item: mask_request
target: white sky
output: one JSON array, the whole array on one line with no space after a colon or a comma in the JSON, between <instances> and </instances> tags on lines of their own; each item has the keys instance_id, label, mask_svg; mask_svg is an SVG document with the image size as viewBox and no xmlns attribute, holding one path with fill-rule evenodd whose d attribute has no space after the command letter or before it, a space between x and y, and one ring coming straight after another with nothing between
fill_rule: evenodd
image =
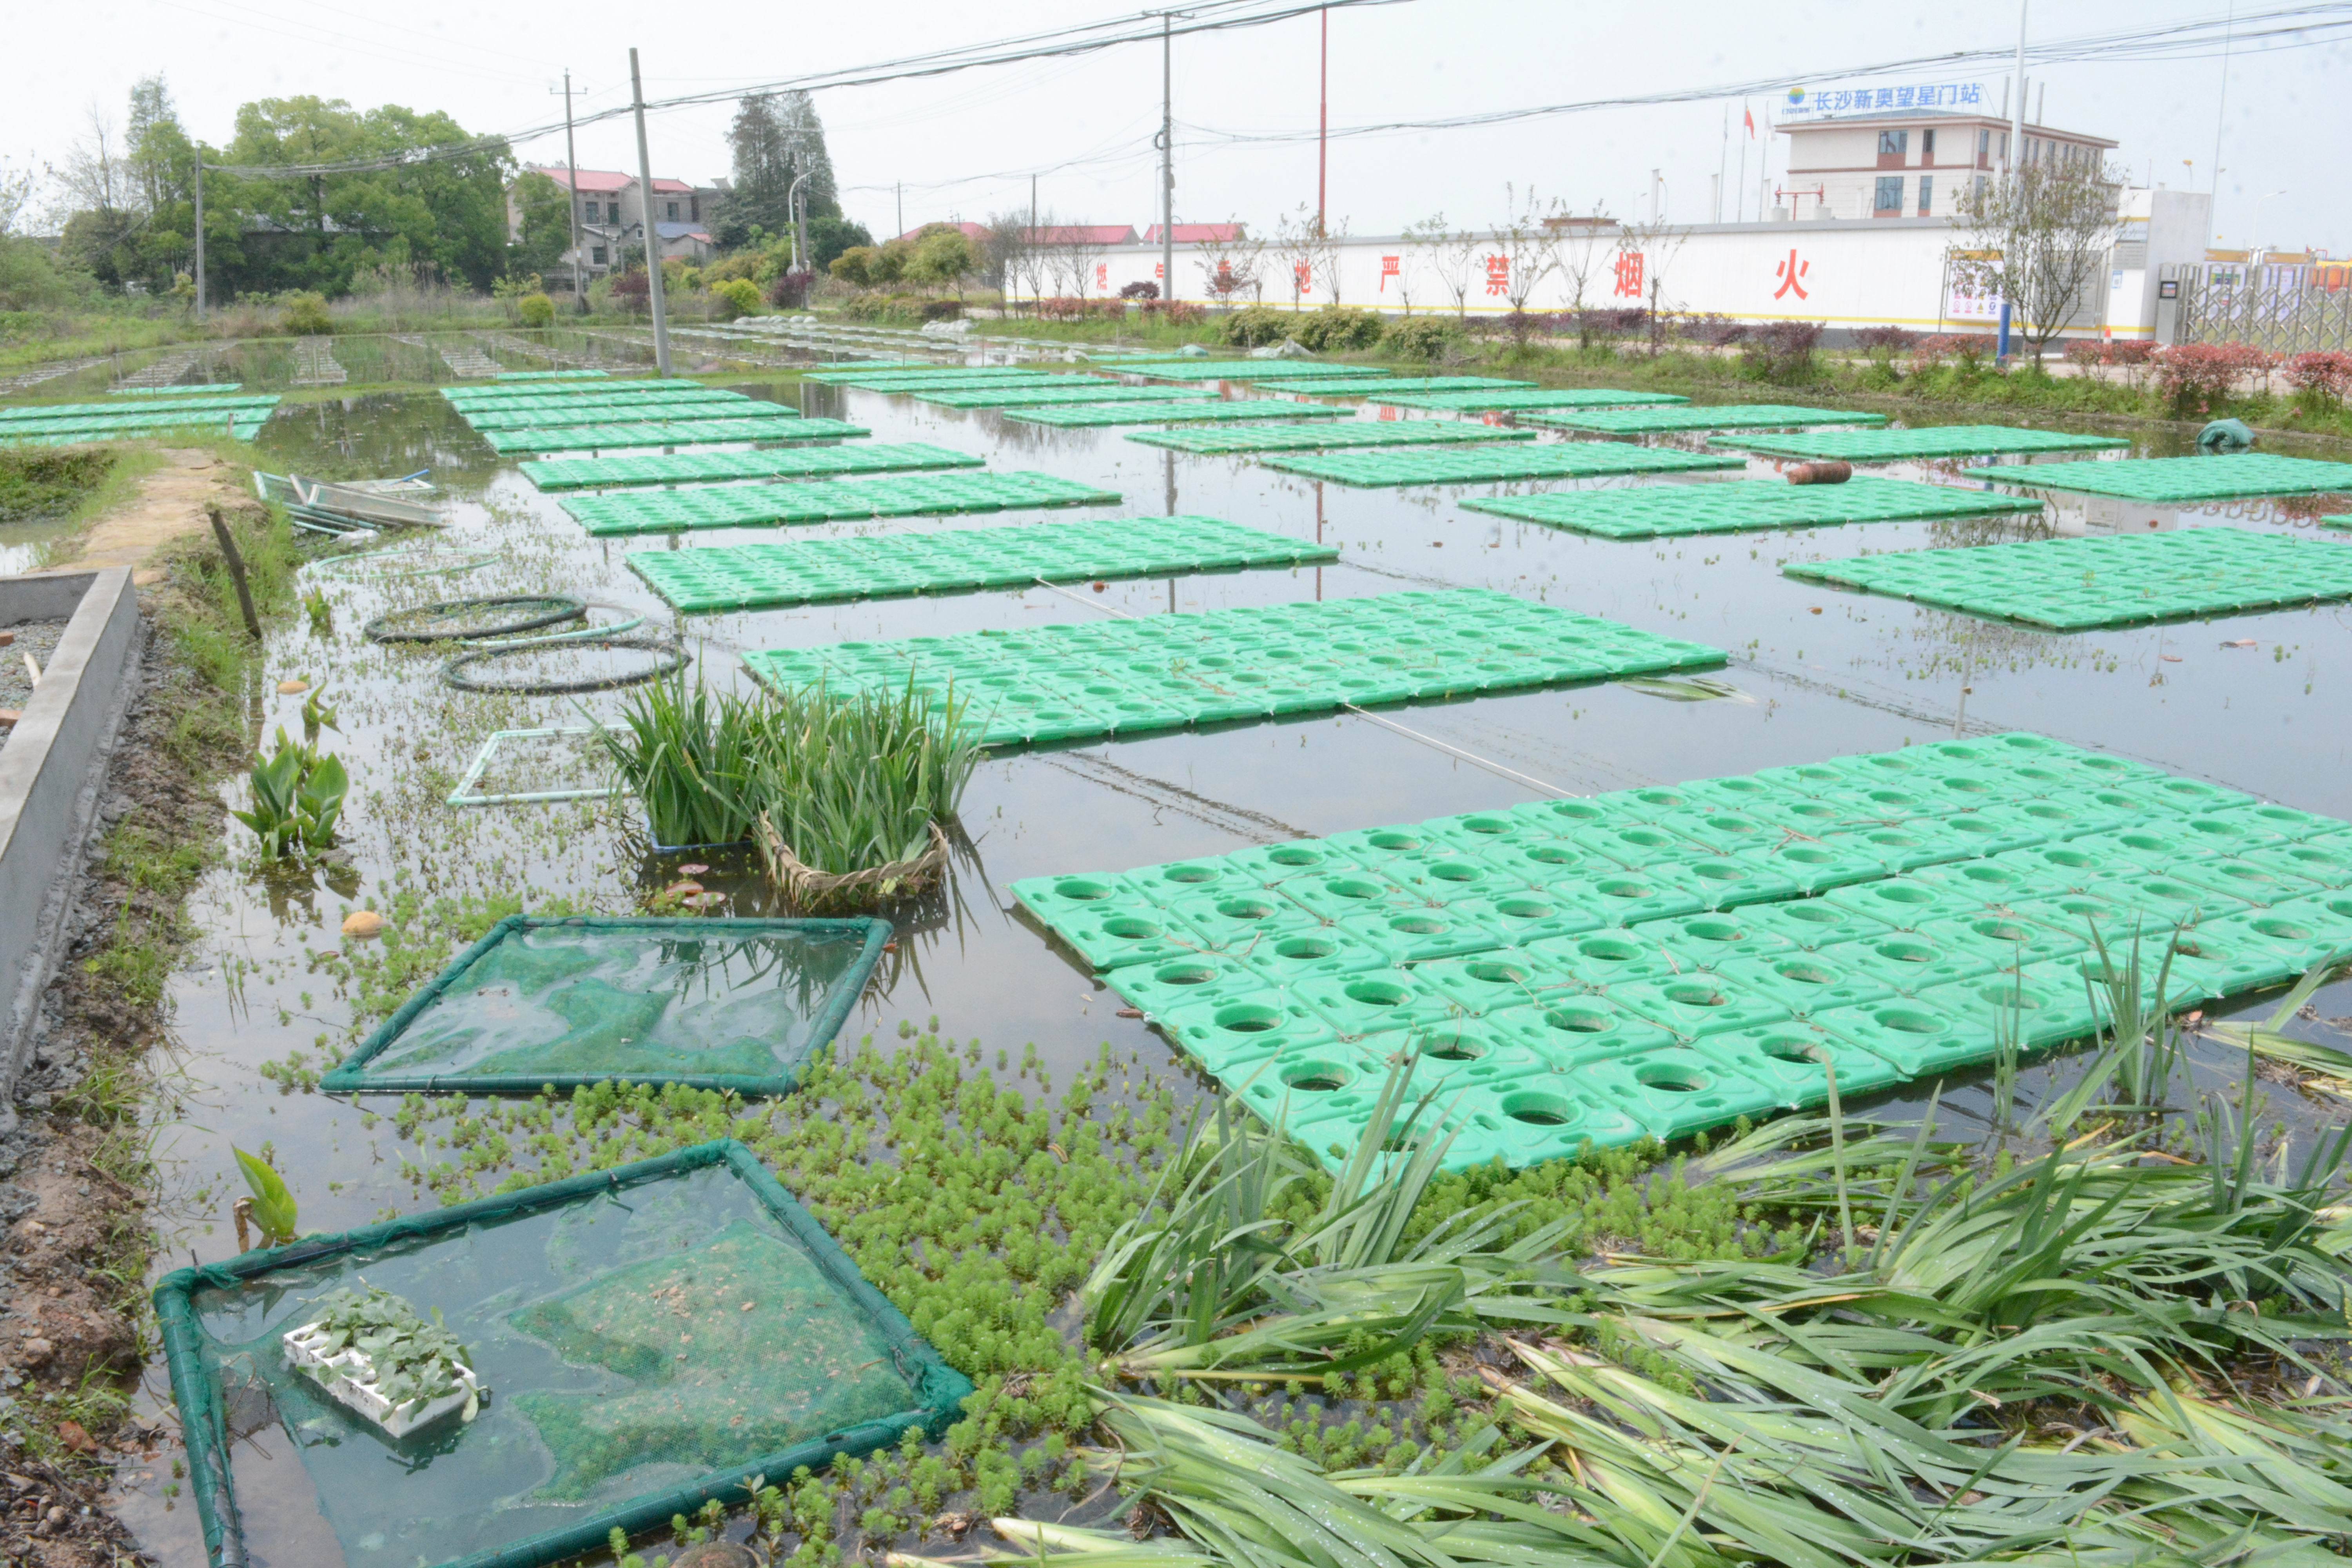
<instances>
[{"instance_id":1,"label":"white sky","mask_svg":"<svg viewBox=\"0 0 2352 1568\"><path fill-rule=\"evenodd\" d=\"M240 101L303 93L447 111L473 132L506 132L561 116L551 87L569 66L590 110L627 101L627 47L642 48L649 98L690 92L1135 12L1144 0L897 0L886 5L650 6L574 0L559 8L409 0L398 6L262 0L95 0L88 5L14 6L5 26L10 82L0 97L0 158L20 166L56 161L85 130L92 106L118 119L131 81L163 71L193 132L218 145ZM1812 84L1873 60L2015 43L2014 9L1820 0L1694 0L1611 5L1557 0L1416 0L1330 17L1330 117L1334 128L1764 77ZM881 235L898 228L892 182L903 181L906 224L1025 207L1034 169L1042 205L1066 220L1146 225L1155 219L1160 51L1132 46L1101 54L828 93L818 99L848 214ZM1329 214L1359 234L1385 233L1441 210L1458 225L1498 219L1509 184L1621 215L1637 212L1654 166L1669 184L1668 217L1704 222L1718 167L1738 171L1738 105L1727 157L1721 102L1587 112L1491 128L1334 141L1329 153ZM2225 240L2352 251L2352 188L2340 162L2352 121L2352 44L2236 55L2230 65L2216 233ZM1261 227L1317 195L1315 143L1218 144L1215 132L1312 130L1317 114L1318 24L1310 17L1176 45L1178 221L1244 218ZM2211 181L2222 63L2200 61L2053 66L2046 76L2048 123L2114 138L2133 178L2202 189ZM2034 37L2060 37L2217 14L2223 0L2033 0ZM727 173L726 104L659 113L648 124L656 174L705 181ZM634 169L635 144L625 118L581 132L583 165ZM562 162L561 134L518 149L529 161Z\"/></svg>"}]
</instances>

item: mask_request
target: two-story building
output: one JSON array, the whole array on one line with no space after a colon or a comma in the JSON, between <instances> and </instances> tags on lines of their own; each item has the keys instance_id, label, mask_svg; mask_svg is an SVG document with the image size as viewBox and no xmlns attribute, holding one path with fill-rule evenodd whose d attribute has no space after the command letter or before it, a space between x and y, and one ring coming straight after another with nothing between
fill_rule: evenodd
<instances>
[{"instance_id":1,"label":"two-story building","mask_svg":"<svg viewBox=\"0 0 2352 1568\"><path fill-rule=\"evenodd\" d=\"M1926 110L1844 115L1818 121L1784 123L1778 129L1788 137L1787 173L1776 183L1770 210L1774 218L1874 220L1952 217L1963 195L2010 167L2011 125L1998 117L1958 111ZM2031 124L2024 128L2021 165L2046 163L2066 168L2101 167L2116 142Z\"/></svg>"},{"instance_id":2,"label":"two-story building","mask_svg":"<svg viewBox=\"0 0 2352 1568\"><path fill-rule=\"evenodd\" d=\"M527 172L545 176L572 195L581 238L577 253L567 247L562 261L592 279L614 268L624 250L645 246L646 203L637 176L616 171L579 168L555 167L533 167ZM656 177L652 183L653 220L662 258L707 258L716 247L705 226L709 205L718 193L674 179ZM509 186L508 207L510 237L520 237L521 216L512 186Z\"/></svg>"}]
</instances>

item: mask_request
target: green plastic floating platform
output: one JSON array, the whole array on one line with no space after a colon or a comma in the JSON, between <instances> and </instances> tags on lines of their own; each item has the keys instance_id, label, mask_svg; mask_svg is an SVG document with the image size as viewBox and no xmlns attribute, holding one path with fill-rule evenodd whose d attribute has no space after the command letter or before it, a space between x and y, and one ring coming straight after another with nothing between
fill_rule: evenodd
<instances>
[{"instance_id":1,"label":"green plastic floating platform","mask_svg":"<svg viewBox=\"0 0 2352 1568\"><path fill-rule=\"evenodd\" d=\"M1119 503L1121 497L1114 492L1038 472L985 473L961 472L872 480L696 487L646 493L583 497L563 500L562 507L593 537L714 529Z\"/></svg>"},{"instance_id":2,"label":"green plastic floating platform","mask_svg":"<svg viewBox=\"0 0 2352 1568\"><path fill-rule=\"evenodd\" d=\"M1522 416L1528 424L1612 435L1633 435L1719 429L1780 428L1817 425L1883 426L1885 416L1808 406L1759 405L1686 405L1597 409L1560 413L1526 412Z\"/></svg>"},{"instance_id":3,"label":"green plastic floating platform","mask_svg":"<svg viewBox=\"0 0 2352 1568\"><path fill-rule=\"evenodd\" d=\"M675 380L634 382L623 384L586 383L570 386L539 384L511 387L445 388L441 395L446 403L462 411L516 408L560 409L583 404L656 401L723 401L743 397L741 393Z\"/></svg>"},{"instance_id":4,"label":"green plastic floating platform","mask_svg":"<svg viewBox=\"0 0 2352 1568\"><path fill-rule=\"evenodd\" d=\"M495 383L551 382L604 378L608 376L608 371L593 368L580 368L530 372L500 372L492 378Z\"/></svg>"},{"instance_id":5,"label":"green plastic floating platform","mask_svg":"<svg viewBox=\"0 0 2352 1568\"><path fill-rule=\"evenodd\" d=\"M870 429L843 421L794 416L769 419L681 420L668 422L595 424L488 433L487 439L499 453L595 450L742 443L835 440L870 437Z\"/></svg>"},{"instance_id":6,"label":"green plastic floating platform","mask_svg":"<svg viewBox=\"0 0 2352 1568\"><path fill-rule=\"evenodd\" d=\"M123 409L108 415L17 420L0 424L0 442L57 444L179 431L232 432L241 439L267 421L268 411L241 406L214 410L168 408L152 413L139 409ZM223 399L224 405L243 400Z\"/></svg>"},{"instance_id":7,"label":"green plastic floating platform","mask_svg":"<svg viewBox=\"0 0 2352 1568\"><path fill-rule=\"evenodd\" d=\"M2352 492L2352 464L2262 453L2118 460L2093 465L2007 466L1989 469L1984 477L2022 486L2116 497L2153 504L2183 503L2269 496Z\"/></svg>"},{"instance_id":8,"label":"green plastic floating platform","mask_svg":"<svg viewBox=\"0 0 2352 1568\"><path fill-rule=\"evenodd\" d=\"M721 395L688 397L670 395L628 399L582 399L552 405L499 405L461 410L460 416L476 431L534 428L555 428L581 424L655 421L674 418L768 418L798 416L798 408L727 393Z\"/></svg>"},{"instance_id":9,"label":"green plastic floating platform","mask_svg":"<svg viewBox=\"0 0 2352 1568\"><path fill-rule=\"evenodd\" d=\"M1464 509L1607 538L1628 540L1761 530L2004 515L2041 510L2040 502L2004 493L1892 479L1859 477L1839 485L1794 486L1773 480L1703 481L1466 500Z\"/></svg>"},{"instance_id":10,"label":"green plastic floating platform","mask_svg":"<svg viewBox=\"0 0 2352 1568\"><path fill-rule=\"evenodd\" d=\"M1122 372L1157 380L1190 381L1220 380L1248 384L1323 380L1362 380L1385 379L1391 373L1381 368L1292 360L1186 360L1150 364L1126 364L1116 367Z\"/></svg>"},{"instance_id":11,"label":"green plastic floating platform","mask_svg":"<svg viewBox=\"0 0 2352 1568\"><path fill-rule=\"evenodd\" d=\"M1429 451L1373 450L1267 459L1267 467L1305 477L1358 487L1466 484L1528 479L1584 478L1650 473L1738 469L1746 467L1744 458L1603 441L1581 441Z\"/></svg>"},{"instance_id":12,"label":"green plastic floating platform","mask_svg":"<svg viewBox=\"0 0 2352 1568\"><path fill-rule=\"evenodd\" d=\"M1129 436L1128 440L1198 454L1239 454L1323 449L1475 444L1494 441L1531 441L1537 432L1466 421L1444 420L1349 420L1344 423L1312 426L1271 426L1235 430L1146 432Z\"/></svg>"},{"instance_id":13,"label":"green plastic floating platform","mask_svg":"<svg viewBox=\"0 0 2352 1568\"><path fill-rule=\"evenodd\" d=\"M2323 516L2319 521L2322 526L2333 529L2352 530L2352 515Z\"/></svg>"},{"instance_id":14,"label":"green plastic floating platform","mask_svg":"<svg viewBox=\"0 0 2352 1568\"><path fill-rule=\"evenodd\" d=\"M898 368L855 367L803 373L803 380L878 390L902 390L918 386L935 385L1075 382L1088 378L1079 372L1047 371L1030 366L950 366L921 365Z\"/></svg>"},{"instance_id":15,"label":"green plastic floating platform","mask_svg":"<svg viewBox=\"0 0 2352 1568\"><path fill-rule=\"evenodd\" d=\"M1139 401L1129 403L1089 403L1063 406L1041 406L1011 410L1006 416L1008 420L1062 427L1079 427L1179 423L1221 423L1346 417L1349 410L1273 399L1221 400L1211 397L1186 400Z\"/></svg>"},{"instance_id":16,"label":"green plastic floating platform","mask_svg":"<svg viewBox=\"0 0 2352 1568\"><path fill-rule=\"evenodd\" d=\"M1527 381L1473 375L1444 375L1385 378L1371 380L1358 374L1321 381L1308 379L1286 381L1278 390L1300 395L1369 396L1377 389L1384 400L1389 393L1453 393L1533 389L1538 384Z\"/></svg>"},{"instance_id":17,"label":"green plastic floating platform","mask_svg":"<svg viewBox=\"0 0 2352 1568\"><path fill-rule=\"evenodd\" d=\"M751 653L743 661L755 677L775 688L903 689L910 680L940 703L952 693L967 703L966 721L982 743L994 746L1130 736L1205 724L1512 690L1720 666L1723 651L1486 591L1463 589L1441 594L1404 593L1344 600Z\"/></svg>"},{"instance_id":18,"label":"green plastic floating platform","mask_svg":"<svg viewBox=\"0 0 2352 1568\"><path fill-rule=\"evenodd\" d=\"M1971 548L1905 552L1833 563L1794 564L1782 568L1790 575L2053 630L2073 631L2185 618L2205 618L2352 599L2352 547L2223 526L2141 534L2042 541Z\"/></svg>"},{"instance_id":19,"label":"green plastic floating platform","mask_svg":"<svg viewBox=\"0 0 2352 1568\"><path fill-rule=\"evenodd\" d=\"M853 447L523 462L519 470L544 491L673 484L730 479L799 479L897 471L982 467L982 458L923 443L877 444Z\"/></svg>"},{"instance_id":20,"label":"green plastic floating platform","mask_svg":"<svg viewBox=\"0 0 2352 1568\"><path fill-rule=\"evenodd\" d=\"M854 1007L892 931L887 921L511 917L501 921L381 1026L320 1083L341 1092L534 1093L614 1081L671 1084L752 1095L782 1095L795 1087L806 1064L828 1045Z\"/></svg>"},{"instance_id":21,"label":"green plastic floating platform","mask_svg":"<svg viewBox=\"0 0 2352 1568\"><path fill-rule=\"evenodd\" d=\"M1385 384L1373 399L1387 405L1445 412L1509 412L1540 409L1680 405L1688 400L1677 395L1604 389L1544 389L1450 392L1391 395Z\"/></svg>"},{"instance_id":22,"label":"green plastic floating platform","mask_svg":"<svg viewBox=\"0 0 2352 1568\"><path fill-rule=\"evenodd\" d=\"M1711 437L1711 445L1739 448L1775 458L1874 463L1978 456L2116 449L2130 446L2127 439L2046 430L1993 426L1956 426L1892 430L1806 432L1783 436L1725 436Z\"/></svg>"},{"instance_id":23,"label":"green plastic floating platform","mask_svg":"<svg viewBox=\"0 0 2352 1568\"><path fill-rule=\"evenodd\" d=\"M1072 385L990 387L917 393L917 400L938 406L959 409L1016 408L1073 405L1102 405L1123 402L1158 404L1186 400L1213 400L1216 395L1212 391L1149 386L1131 386L1088 377L1085 385Z\"/></svg>"},{"instance_id":24,"label":"green plastic floating platform","mask_svg":"<svg viewBox=\"0 0 2352 1568\"><path fill-rule=\"evenodd\" d=\"M331 1531L345 1568L540 1568L603 1551L611 1532L642 1533L713 1500L739 1503L752 1476L778 1479L900 1442L911 1432L940 1439L973 1385L942 1361L745 1145L730 1140L170 1273L153 1292L208 1563L320 1563L320 1531ZM288 1366L280 1336L314 1320L322 1296L363 1286L386 1289L436 1319L463 1343L488 1398L470 1423L453 1415L394 1442ZM300 1475L247 1481L246 1467L298 1467Z\"/></svg>"},{"instance_id":25,"label":"green plastic floating platform","mask_svg":"<svg viewBox=\"0 0 2352 1568\"><path fill-rule=\"evenodd\" d=\"M70 404L28 405L0 408L0 427L47 421L68 421L86 418L134 417L151 418L165 413L189 412L221 417L234 410L263 415L275 408L280 397L274 394L201 396L174 395L132 404L115 402Z\"/></svg>"},{"instance_id":26,"label":"green plastic floating platform","mask_svg":"<svg viewBox=\"0 0 2352 1568\"><path fill-rule=\"evenodd\" d=\"M2352 953L2352 826L2032 734L2013 733L1367 829L1171 864L1013 882L1019 902L1229 1090L1331 1161L1354 1145L1397 1054L1417 1055L1414 1091L1431 1090L1454 1139L1446 1163L1523 1166L1651 1137L1667 1140L1827 1100L1831 1077L1845 1097L1991 1064L2009 1036L2032 1052L2086 1038L2106 1022L2093 929L2123 967L2138 941L2145 1004L2175 1011L2279 984Z\"/></svg>"},{"instance_id":27,"label":"green plastic floating platform","mask_svg":"<svg viewBox=\"0 0 2352 1568\"><path fill-rule=\"evenodd\" d=\"M974 529L931 534L760 543L688 550L649 550L631 552L627 563L665 600L682 612L698 613L1077 581L1167 575L1334 562L1337 549L1204 516L1177 516Z\"/></svg>"}]
</instances>

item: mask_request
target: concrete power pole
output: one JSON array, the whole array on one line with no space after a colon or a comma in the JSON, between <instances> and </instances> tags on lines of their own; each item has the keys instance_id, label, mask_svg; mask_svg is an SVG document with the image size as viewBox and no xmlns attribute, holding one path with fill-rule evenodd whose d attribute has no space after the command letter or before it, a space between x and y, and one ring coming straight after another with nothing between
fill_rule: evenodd
<instances>
[{"instance_id":1,"label":"concrete power pole","mask_svg":"<svg viewBox=\"0 0 2352 1568\"><path fill-rule=\"evenodd\" d=\"M2023 153L2022 127L2025 115L2025 83L2024 71L2027 29L2028 0L2021 0L2020 37L2015 59L2015 80L2012 105L2011 134L2005 173L2012 182L2018 181ZM2013 303L2010 296L2014 290L2004 287L2000 312L1996 350L1998 362L2005 363L2010 352ZM2022 238L2013 223L2009 249L2013 254ZM2004 257L2004 271L2014 277L2014 254ZM2017 192L2014 182L2010 194L2011 213L2016 211Z\"/></svg>"},{"instance_id":2,"label":"concrete power pole","mask_svg":"<svg viewBox=\"0 0 2352 1568\"><path fill-rule=\"evenodd\" d=\"M1171 18L1163 13L1163 116L1160 132L1162 201L1160 296L1165 318L1165 306L1173 301L1174 271L1172 255L1173 205L1172 142L1172 78Z\"/></svg>"},{"instance_id":3,"label":"concrete power pole","mask_svg":"<svg viewBox=\"0 0 2352 1568\"><path fill-rule=\"evenodd\" d=\"M645 236L650 306L654 329L657 374L667 378L672 372L666 317L664 283L659 233L654 215L654 192L645 121L645 111L637 50L633 47L629 52L635 129L640 167L642 230Z\"/></svg>"},{"instance_id":4,"label":"concrete power pole","mask_svg":"<svg viewBox=\"0 0 2352 1568\"><path fill-rule=\"evenodd\" d=\"M206 285L204 209L203 165L200 149L194 163L194 206L195 315L200 323L206 319Z\"/></svg>"},{"instance_id":5,"label":"concrete power pole","mask_svg":"<svg viewBox=\"0 0 2352 1568\"><path fill-rule=\"evenodd\" d=\"M580 229L576 156L574 145L572 99L570 74L567 68L563 79L563 93L566 109L566 134L567 167L570 187L567 193L572 256L572 259L576 307L580 314L587 311L583 269L584 258Z\"/></svg>"}]
</instances>

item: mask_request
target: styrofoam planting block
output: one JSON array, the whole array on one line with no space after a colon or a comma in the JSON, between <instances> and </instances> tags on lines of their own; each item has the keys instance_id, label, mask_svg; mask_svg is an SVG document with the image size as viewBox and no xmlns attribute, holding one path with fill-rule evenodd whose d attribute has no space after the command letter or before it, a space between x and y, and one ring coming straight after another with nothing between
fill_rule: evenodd
<instances>
[{"instance_id":1,"label":"styrofoam planting block","mask_svg":"<svg viewBox=\"0 0 2352 1568\"><path fill-rule=\"evenodd\" d=\"M903 688L910 679L940 703L953 692L982 742L997 746L1143 733L1199 724L1501 691L1720 665L1722 651L1481 590L1436 594L1413 593L963 635L749 653L745 667L769 685ZM1411 906L1414 894L1402 890L1365 901L1366 916Z\"/></svg>"},{"instance_id":2,"label":"styrofoam planting block","mask_svg":"<svg viewBox=\"0 0 2352 1568\"><path fill-rule=\"evenodd\" d=\"M982 458L925 443L877 444L848 447L523 462L518 469L541 489L550 491L757 479L817 479L891 471L981 468Z\"/></svg>"},{"instance_id":3,"label":"styrofoam planting block","mask_svg":"<svg viewBox=\"0 0 2352 1568\"><path fill-rule=\"evenodd\" d=\"M664 599L679 610L693 613L1084 580L1162 575L1336 561L1337 549L1204 516L1177 516L967 530L940 533L748 544L678 551L648 550L631 552L627 563Z\"/></svg>"},{"instance_id":4,"label":"styrofoam planting block","mask_svg":"<svg viewBox=\"0 0 2352 1568\"><path fill-rule=\"evenodd\" d=\"M664 423L596 424L488 433L491 448L500 453L624 449L641 447L793 441L803 442L869 437L871 430L841 420L793 417L714 420L685 419Z\"/></svg>"},{"instance_id":5,"label":"styrofoam planting block","mask_svg":"<svg viewBox=\"0 0 2352 1568\"><path fill-rule=\"evenodd\" d=\"M1821 425L1879 426L1886 422L1884 415L1808 406L1759 405L1591 409L1567 412L1528 412L1524 416L1529 424L1612 435L1631 435L1720 429L1773 429Z\"/></svg>"},{"instance_id":6,"label":"styrofoam planting block","mask_svg":"<svg viewBox=\"0 0 2352 1568\"><path fill-rule=\"evenodd\" d=\"M2222 526L2153 533L2039 541L1974 548L1903 552L1837 562L1792 563L1782 569L1791 576L2053 630L2071 631L2182 618L2215 616L2352 598L2352 549L2332 542Z\"/></svg>"},{"instance_id":7,"label":"styrofoam planting block","mask_svg":"<svg viewBox=\"0 0 2352 1568\"><path fill-rule=\"evenodd\" d=\"M2030 734L2013 732L1697 782L1360 830L1127 872L1033 879L1013 885L1020 903L1104 971L1106 980L1265 1116L1282 1115L1321 1154L1351 1146L1389 1058L1409 1051L1461 1135L1448 1163L1525 1164L1596 1144L1671 1136L1828 1098L1832 1071L1843 1096L1990 1063L2005 1039L2035 1050L2084 1038L2106 1020L2094 932L2122 966L2137 938L2147 998L2178 1009L2282 984L2312 966L2352 956L2352 826ZM1810 897L1764 880L1695 912L1702 868L1721 859L1773 867L1792 846L1877 834L1970 852L1906 874L1907 853L1884 846L1860 876ZM1213 907L1244 910L1297 956L1264 963L1230 937L1205 960L1157 945ZM1515 931L1496 911L1507 900L1615 919L1602 929ZM1715 819L1792 823L1805 837L1769 843ZM1953 824L1998 816L1997 833L1958 833ZM2168 947L2173 967L2161 999L2155 983ZM1166 975L1148 979L1138 966L1161 957ZM2094 796L2131 810L2121 825Z\"/></svg>"},{"instance_id":8,"label":"styrofoam planting block","mask_svg":"<svg viewBox=\"0 0 2352 1568\"><path fill-rule=\"evenodd\" d=\"M1877 463L1987 455L2086 451L2128 447L2128 439L2055 431L1994 426L1951 426L1871 431L1817 431L1787 435L1714 437L1709 444L1779 458Z\"/></svg>"},{"instance_id":9,"label":"styrofoam planting block","mask_svg":"<svg viewBox=\"0 0 2352 1568\"><path fill-rule=\"evenodd\" d=\"M561 505L592 535L605 536L894 517L977 513L1033 508L1118 504L1119 494L1040 472L980 473L958 472L878 479L765 485L714 485L638 493L567 498Z\"/></svg>"},{"instance_id":10,"label":"styrofoam planting block","mask_svg":"<svg viewBox=\"0 0 2352 1568\"><path fill-rule=\"evenodd\" d=\"M1225 400L1198 399L1089 403L1009 409L1004 417L1012 421L1063 427L1079 427L1153 424L1238 422L1312 418L1338 419L1347 416L1347 410L1281 400L1266 399Z\"/></svg>"},{"instance_id":11,"label":"styrofoam planting block","mask_svg":"<svg viewBox=\"0 0 2352 1568\"><path fill-rule=\"evenodd\" d=\"M2255 452L2177 458L2130 459L2088 465L1998 466L1987 471L1985 477L2023 486L2115 497L2158 505L2270 496L2352 492L2352 464Z\"/></svg>"},{"instance_id":12,"label":"styrofoam planting block","mask_svg":"<svg viewBox=\"0 0 2352 1568\"><path fill-rule=\"evenodd\" d=\"M2004 493L1885 478L1857 477L1843 484L1795 486L1774 480L1718 480L1465 500L1465 509L1608 538L1634 539L1786 528L1836 526L1854 523L2004 515L2040 510L2041 502Z\"/></svg>"},{"instance_id":13,"label":"styrofoam planting block","mask_svg":"<svg viewBox=\"0 0 2352 1568\"><path fill-rule=\"evenodd\" d=\"M1394 384L1384 383L1370 395L1375 402L1384 405L1449 412L1514 412L1523 410L1679 405L1688 400L1680 395L1597 388L1577 389L1507 389L1459 392L1390 392Z\"/></svg>"},{"instance_id":14,"label":"styrofoam planting block","mask_svg":"<svg viewBox=\"0 0 2352 1568\"><path fill-rule=\"evenodd\" d=\"M1465 421L1425 419L1351 420L1310 426L1277 425L1240 429L1160 431L1131 434L1128 440L1202 455L1445 445L1473 445L1485 442L1534 440L1536 432ZM1301 405L1277 403L1276 407L1294 412Z\"/></svg>"},{"instance_id":15,"label":"styrofoam planting block","mask_svg":"<svg viewBox=\"0 0 2352 1568\"><path fill-rule=\"evenodd\" d=\"M325 1394L397 1440L436 1422L479 1399L482 1390L471 1368L454 1363L449 1371L461 1388L432 1401L410 1400L396 1405L377 1392L373 1358L355 1347L331 1352L322 1348L330 1341L315 1321L285 1332L280 1338L286 1360Z\"/></svg>"},{"instance_id":16,"label":"styrofoam planting block","mask_svg":"<svg viewBox=\"0 0 2352 1568\"><path fill-rule=\"evenodd\" d=\"M1359 487L1469 484L1528 479L1584 478L1647 473L1736 469L1745 467L1743 458L1602 441L1578 441L1431 451L1372 450L1270 458L1266 466L1304 477Z\"/></svg>"}]
</instances>

